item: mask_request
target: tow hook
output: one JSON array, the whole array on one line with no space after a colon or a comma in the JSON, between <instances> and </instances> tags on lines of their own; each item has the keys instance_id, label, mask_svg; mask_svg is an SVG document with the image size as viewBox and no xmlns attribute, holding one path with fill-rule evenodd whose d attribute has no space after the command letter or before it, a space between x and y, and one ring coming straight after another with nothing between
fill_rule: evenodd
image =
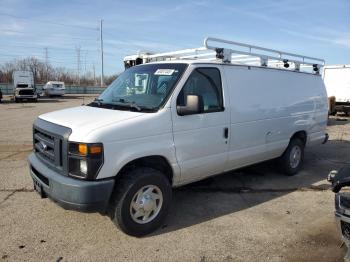
<instances>
[{"instance_id":1,"label":"tow hook","mask_svg":"<svg viewBox=\"0 0 350 262\"><path fill-rule=\"evenodd\" d=\"M325 135L324 142L323 140L322 144L328 143L327 142L329 138L329 134L327 132Z\"/></svg>"}]
</instances>

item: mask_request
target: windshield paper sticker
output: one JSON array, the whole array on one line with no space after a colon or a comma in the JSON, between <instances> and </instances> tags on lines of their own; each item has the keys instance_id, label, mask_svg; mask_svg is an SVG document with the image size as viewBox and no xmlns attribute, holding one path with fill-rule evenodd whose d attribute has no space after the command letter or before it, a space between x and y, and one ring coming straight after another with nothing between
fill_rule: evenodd
<instances>
[{"instance_id":1,"label":"windshield paper sticker","mask_svg":"<svg viewBox=\"0 0 350 262\"><path fill-rule=\"evenodd\" d=\"M169 76L173 74L175 70L173 69L157 69L157 71L153 74L156 75L165 75Z\"/></svg>"}]
</instances>

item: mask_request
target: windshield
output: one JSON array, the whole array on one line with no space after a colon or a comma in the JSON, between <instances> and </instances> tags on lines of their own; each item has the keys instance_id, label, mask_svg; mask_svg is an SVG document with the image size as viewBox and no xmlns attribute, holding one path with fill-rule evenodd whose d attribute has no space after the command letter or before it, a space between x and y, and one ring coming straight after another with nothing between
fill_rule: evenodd
<instances>
[{"instance_id":1,"label":"windshield","mask_svg":"<svg viewBox=\"0 0 350 262\"><path fill-rule=\"evenodd\" d=\"M166 100L171 93L175 85L187 67L187 64L170 64L146 64L132 67L123 72L96 100L89 105L92 106L104 107L114 109L119 109L122 107L130 110L134 110L138 111L147 110L155 111L166 102Z\"/></svg>"}]
</instances>

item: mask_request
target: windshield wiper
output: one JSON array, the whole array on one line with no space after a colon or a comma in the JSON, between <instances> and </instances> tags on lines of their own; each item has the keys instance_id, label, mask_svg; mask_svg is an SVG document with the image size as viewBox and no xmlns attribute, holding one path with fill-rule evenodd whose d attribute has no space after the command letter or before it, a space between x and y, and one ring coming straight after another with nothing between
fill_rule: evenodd
<instances>
[{"instance_id":1,"label":"windshield wiper","mask_svg":"<svg viewBox=\"0 0 350 262\"><path fill-rule=\"evenodd\" d=\"M112 102L117 103L121 105L124 105L137 110L137 111L141 111L142 110L140 106L139 106L134 102L125 101L124 99L120 99L118 100L112 100Z\"/></svg>"},{"instance_id":2,"label":"windshield wiper","mask_svg":"<svg viewBox=\"0 0 350 262\"><path fill-rule=\"evenodd\" d=\"M90 105L95 104L99 107L103 104L101 103L103 100L104 99L96 98L89 104L88 105L92 106Z\"/></svg>"}]
</instances>

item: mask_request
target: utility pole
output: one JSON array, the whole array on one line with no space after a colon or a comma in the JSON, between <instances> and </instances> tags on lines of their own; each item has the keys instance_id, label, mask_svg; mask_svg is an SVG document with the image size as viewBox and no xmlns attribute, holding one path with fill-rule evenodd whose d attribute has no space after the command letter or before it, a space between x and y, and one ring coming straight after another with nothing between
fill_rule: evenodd
<instances>
[{"instance_id":1,"label":"utility pole","mask_svg":"<svg viewBox=\"0 0 350 262\"><path fill-rule=\"evenodd\" d=\"M94 81L94 85L97 85L96 81L95 68L95 64L93 64L93 75Z\"/></svg>"},{"instance_id":2,"label":"utility pole","mask_svg":"<svg viewBox=\"0 0 350 262\"><path fill-rule=\"evenodd\" d=\"M86 58L88 51L85 51L84 56L84 77L86 74Z\"/></svg>"},{"instance_id":3,"label":"utility pole","mask_svg":"<svg viewBox=\"0 0 350 262\"><path fill-rule=\"evenodd\" d=\"M78 86L80 86L80 54L81 48L80 46L76 46L77 60L77 74Z\"/></svg>"},{"instance_id":4,"label":"utility pole","mask_svg":"<svg viewBox=\"0 0 350 262\"><path fill-rule=\"evenodd\" d=\"M101 47L100 45L101 53L101 87L103 87L104 83L104 69L103 52L103 35L102 31L103 21L101 18L100 23L100 43Z\"/></svg>"},{"instance_id":5,"label":"utility pole","mask_svg":"<svg viewBox=\"0 0 350 262\"><path fill-rule=\"evenodd\" d=\"M46 82L48 82L48 48L47 47L43 48L45 49L45 60L46 74Z\"/></svg>"}]
</instances>

